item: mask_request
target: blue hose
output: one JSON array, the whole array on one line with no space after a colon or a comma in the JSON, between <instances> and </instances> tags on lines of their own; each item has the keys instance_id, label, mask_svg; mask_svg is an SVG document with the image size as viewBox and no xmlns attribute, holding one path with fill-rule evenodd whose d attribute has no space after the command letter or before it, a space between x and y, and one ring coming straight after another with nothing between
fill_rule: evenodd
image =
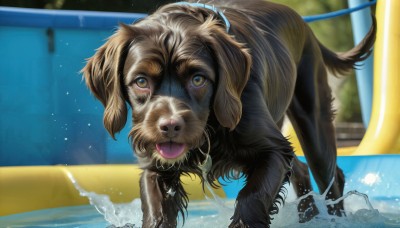
<instances>
[{"instance_id":1,"label":"blue hose","mask_svg":"<svg viewBox=\"0 0 400 228\"><path fill-rule=\"evenodd\" d=\"M376 0L373 0L373 1L361 4L359 6L351 8L340 10L323 14L317 15L307 16L303 16L304 21L305 21L308 23L316 21L329 19L340 16L352 13L353 12L360 10L364 8L369 7L375 4L376 4Z\"/></svg>"}]
</instances>

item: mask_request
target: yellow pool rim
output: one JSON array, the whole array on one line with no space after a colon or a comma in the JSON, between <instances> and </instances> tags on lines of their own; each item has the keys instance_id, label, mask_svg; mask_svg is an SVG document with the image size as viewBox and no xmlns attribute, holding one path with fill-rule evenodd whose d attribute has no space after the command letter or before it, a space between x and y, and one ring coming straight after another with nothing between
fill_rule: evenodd
<instances>
[{"instance_id":1,"label":"yellow pool rim","mask_svg":"<svg viewBox=\"0 0 400 228\"><path fill-rule=\"evenodd\" d=\"M0 167L0 216L26 212L37 210L70 206L87 205L89 202L86 197L81 197L68 177L68 173L71 173L81 186L87 191L109 195L111 200L116 203L129 202L136 198L139 198L139 181L141 170L135 165L95 165L63 166L58 166ZM183 176L182 180L185 190L188 192L190 200L205 200L205 195L199 177L193 175L191 176ZM215 190L218 196L224 198L225 194L221 187ZM210 193L206 191L207 197L211 197Z\"/></svg>"}]
</instances>

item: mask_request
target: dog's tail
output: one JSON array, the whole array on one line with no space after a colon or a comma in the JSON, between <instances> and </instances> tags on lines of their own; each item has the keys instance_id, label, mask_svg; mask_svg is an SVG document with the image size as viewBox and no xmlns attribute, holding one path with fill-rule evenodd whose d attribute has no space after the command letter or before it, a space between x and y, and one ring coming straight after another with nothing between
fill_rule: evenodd
<instances>
[{"instance_id":1,"label":"dog's tail","mask_svg":"<svg viewBox=\"0 0 400 228\"><path fill-rule=\"evenodd\" d=\"M368 33L360 43L349 51L342 53L337 53L333 52L321 44L319 44L323 57L325 64L332 73L336 75L341 75L347 73L348 71L357 67L357 62L363 61L370 55L372 51L372 47L375 41L376 35L376 19L372 14L372 25Z\"/></svg>"}]
</instances>

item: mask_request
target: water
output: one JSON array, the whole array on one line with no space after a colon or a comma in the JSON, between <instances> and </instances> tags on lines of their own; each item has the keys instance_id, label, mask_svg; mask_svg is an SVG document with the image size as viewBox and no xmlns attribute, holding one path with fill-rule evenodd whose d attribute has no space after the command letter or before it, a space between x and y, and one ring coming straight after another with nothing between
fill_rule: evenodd
<instances>
[{"instance_id":1,"label":"water","mask_svg":"<svg viewBox=\"0 0 400 228\"><path fill-rule=\"evenodd\" d=\"M0 217L0 221L1 227L78 227L86 228L105 227L126 227L132 228L141 226L142 213L140 200L136 199L129 203L119 204L112 203L108 196L86 191L79 184L70 173L69 177L81 196L88 198L91 205L60 208L36 211L9 216ZM390 227L400 227L400 209L398 199L388 200L369 200L367 195L354 191L350 191L338 200L344 200L347 217L342 217L332 216L326 213L326 205L335 202L325 201L325 194L309 193L312 194L321 213L309 222L300 224L298 223L297 206L300 200L295 198L293 191L289 185L287 187L289 191L287 201L281 209L279 214L275 216L272 222L272 227L297 227ZM234 208L234 201L221 199L215 200L211 200L190 202L188 210L188 216L183 227L217 227L228 227ZM177 226L182 228L182 222Z\"/></svg>"}]
</instances>

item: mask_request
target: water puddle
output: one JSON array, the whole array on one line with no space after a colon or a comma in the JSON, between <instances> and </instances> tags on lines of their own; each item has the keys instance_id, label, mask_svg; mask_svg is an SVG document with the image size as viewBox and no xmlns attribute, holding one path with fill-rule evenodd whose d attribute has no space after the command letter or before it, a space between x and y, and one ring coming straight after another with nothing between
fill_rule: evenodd
<instances>
[{"instance_id":1,"label":"water puddle","mask_svg":"<svg viewBox=\"0 0 400 228\"><path fill-rule=\"evenodd\" d=\"M114 228L119 227L132 228L141 227L142 223L142 216L140 199L135 199L131 202L127 203L113 203L108 195L94 193L88 191L81 187L74 177L69 172L68 177L82 197L88 197L91 205L69 207L41 210L7 216L0 217L0 227L13 228L39 228L52 227L75 228L94 228L103 227ZM369 199L367 195L356 191L348 191L340 200L344 200L346 217L340 217L329 215L326 211L326 205L331 204L335 202L325 200L325 194L310 193L314 198L320 214L307 223L299 223L298 219L297 206L301 199L296 199L294 192L291 186L286 186L288 190L288 195L285 203L272 221L272 228L324 227L337 227L341 228L354 227L400 227L400 200L397 198ZM177 218L179 222L178 227L212 228L227 228L234 211L234 200L230 200L218 198L201 201L190 201L188 209L188 216L182 225L182 219Z\"/></svg>"},{"instance_id":2,"label":"water puddle","mask_svg":"<svg viewBox=\"0 0 400 228\"><path fill-rule=\"evenodd\" d=\"M307 223L299 223L298 220L297 206L302 198L290 200L280 209L280 213L273 218L272 227L357 227L400 227L400 214L382 214L376 209L372 205L367 195L356 191L349 191L341 198L334 202L325 200L326 193L321 195L313 192L309 193L313 196L320 213L320 214ZM102 195L87 191L81 187L70 173L68 176L81 196L87 197L92 205L104 218L108 223L110 227L141 227L141 222L142 216L140 199L136 199L129 203L123 204L114 204L107 195ZM229 201L218 198L212 200L190 203L188 209L189 215L183 227L227 227L234 210L234 200ZM347 216L343 217L332 216L327 213L326 205L337 203L337 202L344 199L345 205L352 204L352 209L345 212ZM182 222L177 227L182 227ZM289 195L292 194L289 189Z\"/></svg>"}]
</instances>

